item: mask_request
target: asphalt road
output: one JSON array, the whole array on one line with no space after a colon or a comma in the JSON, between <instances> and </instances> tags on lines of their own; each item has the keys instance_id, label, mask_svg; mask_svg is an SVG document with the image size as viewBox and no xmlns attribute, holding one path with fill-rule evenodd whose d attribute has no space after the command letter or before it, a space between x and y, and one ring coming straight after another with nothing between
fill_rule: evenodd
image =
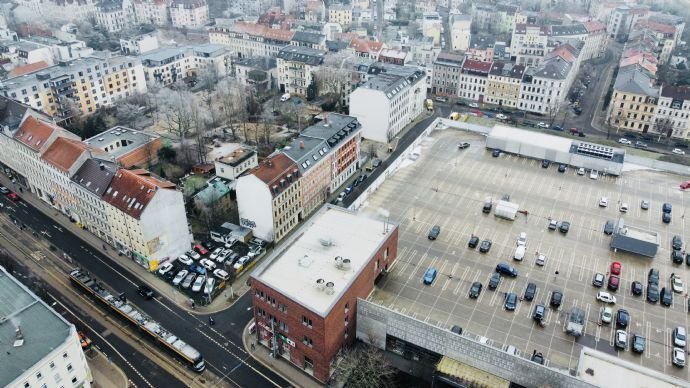
<instances>
[{"instance_id":1,"label":"asphalt road","mask_svg":"<svg viewBox=\"0 0 690 388\"><path fill-rule=\"evenodd\" d=\"M289 386L289 383L249 356L242 346L241 332L252 317L250 297L246 294L231 308L219 314L213 314L217 325L210 327L206 316L197 316L179 308L173 303L160 296L153 300L146 301L136 293L137 276L104 255L67 230L61 228L47 216L22 200L13 215L22 223L37 231L47 231L49 236L42 235L61 251L67 253L83 268L117 292L125 292L131 301L172 332L199 350L205 359L208 369L234 386L250 387ZM130 354L126 348L118 349L122 354ZM10 204L3 196L4 204Z\"/></svg>"}]
</instances>

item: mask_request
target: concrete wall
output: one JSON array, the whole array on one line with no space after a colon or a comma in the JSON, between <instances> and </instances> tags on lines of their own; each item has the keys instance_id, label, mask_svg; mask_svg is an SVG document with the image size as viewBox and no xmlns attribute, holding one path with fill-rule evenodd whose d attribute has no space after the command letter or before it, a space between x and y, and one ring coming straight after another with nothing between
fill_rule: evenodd
<instances>
[{"instance_id":1,"label":"concrete wall","mask_svg":"<svg viewBox=\"0 0 690 388\"><path fill-rule=\"evenodd\" d=\"M690 166L688 166L647 158L631 155L626 155L626 162L632 164L648 167L653 169L665 171L677 174L686 176L690 176Z\"/></svg>"},{"instance_id":2,"label":"concrete wall","mask_svg":"<svg viewBox=\"0 0 690 388\"><path fill-rule=\"evenodd\" d=\"M451 358L471 366L527 387L539 387L588 388L594 386L564 372L537 364L528 359L512 355L492 346L479 343L465 335L461 336L455 334L444 328L436 327L376 304L360 299L357 305L357 338L385 350L386 336L391 335L413 344Z\"/></svg>"}]
</instances>

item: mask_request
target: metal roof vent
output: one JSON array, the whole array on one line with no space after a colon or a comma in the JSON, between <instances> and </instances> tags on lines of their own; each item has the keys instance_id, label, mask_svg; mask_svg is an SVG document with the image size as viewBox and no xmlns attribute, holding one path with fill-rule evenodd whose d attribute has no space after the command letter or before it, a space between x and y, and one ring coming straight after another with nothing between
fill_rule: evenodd
<instances>
[{"instance_id":1,"label":"metal roof vent","mask_svg":"<svg viewBox=\"0 0 690 388\"><path fill-rule=\"evenodd\" d=\"M325 292L329 295L335 294L334 293L334 282L327 282L326 285Z\"/></svg>"},{"instance_id":2,"label":"metal roof vent","mask_svg":"<svg viewBox=\"0 0 690 388\"><path fill-rule=\"evenodd\" d=\"M351 267L351 260L346 258L342 260L342 267L341 269L346 271L350 269Z\"/></svg>"},{"instance_id":3,"label":"metal roof vent","mask_svg":"<svg viewBox=\"0 0 690 388\"><path fill-rule=\"evenodd\" d=\"M316 280L316 282L315 287L320 291L324 291L326 284L324 279L320 278Z\"/></svg>"},{"instance_id":4,"label":"metal roof vent","mask_svg":"<svg viewBox=\"0 0 690 388\"><path fill-rule=\"evenodd\" d=\"M24 341L23 333L22 332L20 326L17 326L15 336L15 340L13 344L13 347L20 347L23 345Z\"/></svg>"},{"instance_id":5,"label":"metal roof vent","mask_svg":"<svg viewBox=\"0 0 690 388\"><path fill-rule=\"evenodd\" d=\"M342 269L343 265L343 257L341 256L336 256L334 259L334 264L336 268L341 269Z\"/></svg>"}]
</instances>

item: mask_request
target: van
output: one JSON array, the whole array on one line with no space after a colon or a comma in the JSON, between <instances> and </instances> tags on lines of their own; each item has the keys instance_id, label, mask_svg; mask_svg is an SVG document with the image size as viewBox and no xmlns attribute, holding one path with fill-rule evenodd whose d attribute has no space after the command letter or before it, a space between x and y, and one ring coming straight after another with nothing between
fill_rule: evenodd
<instances>
[{"instance_id":1,"label":"van","mask_svg":"<svg viewBox=\"0 0 690 388\"><path fill-rule=\"evenodd\" d=\"M513 258L514 260L521 261L523 260L525 254L526 248L524 245L519 245L516 249Z\"/></svg>"},{"instance_id":2,"label":"van","mask_svg":"<svg viewBox=\"0 0 690 388\"><path fill-rule=\"evenodd\" d=\"M289 100L291 96L290 95L289 93L286 93L282 95L280 99L281 102L285 102Z\"/></svg>"},{"instance_id":3,"label":"van","mask_svg":"<svg viewBox=\"0 0 690 388\"><path fill-rule=\"evenodd\" d=\"M628 213L627 212L629 208L629 205L626 203L621 203L620 208L619 206L619 211L624 213Z\"/></svg>"}]
</instances>

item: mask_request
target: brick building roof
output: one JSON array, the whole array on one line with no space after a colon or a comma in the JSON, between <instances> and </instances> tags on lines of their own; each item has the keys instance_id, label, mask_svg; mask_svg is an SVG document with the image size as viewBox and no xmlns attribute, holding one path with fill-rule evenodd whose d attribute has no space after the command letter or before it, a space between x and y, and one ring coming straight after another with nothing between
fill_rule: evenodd
<instances>
[{"instance_id":1,"label":"brick building roof","mask_svg":"<svg viewBox=\"0 0 690 388\"><path fill-rule=\"evenodd\" d=\"M35 151L39 151L53 133L55 131L62 131L63 129L56 125L32 117L28 117L22 124L17 132L15 133L14 138Z\"/></svg>"},{"instance_id":2,"label":"brick building roof","mask_svg":"<svg viewBox=\"0 0 690 388\"><path fill-rule=\"evenodd\" d=\"M289 42L294 37L294 32L289 30L274 29L264 25L242 22L237 22L230 29L230 31L238 33L244 33L256 36L260 36L267 39Z\"/></svg>"},{"instance_id":3,"label":"brick building roof","mask_svg":"<svg viewBox=\"0 0 690 388\"><path fill-rule=\"evenodd\" d=\"M42 155L42 159L63 171L69 171L69 170L79 158L83 154L89 151L86 144L80 141L62 137L58 137Z\"/></svg>"},{"instance_id":4,"label":"brick building roof","mask_svg":"<svg viewBox=\"0 0 690 388\"><path fill-rule=\"evenodd\" d=\"M135 219L139 219L148 204L153 198L158 189L174 189L175 185L170 182L153 177L150 172L141 169L135 170L131 170L119 169L113 178L110 185L103 196L105 201Z\"/></svg>"},{"instance_id":5,"label":"brick building roof","mask_svg":"<svg viewBox=\"0 0 690 388\"><path fill-rule=\"evenodd\" d=\"M276 196L278 194L273 191L272 187L277 186L281 192L283 189L280 184L281 180L285 179L288 185L292 184L287 179L287 175L292 175L294 183L299 177L299 172L297 164L290 159L290 158L281 152L270 157L258 166L248 172L261 180L271 189L272 195Z\"/></svg>"}]
</instances>

